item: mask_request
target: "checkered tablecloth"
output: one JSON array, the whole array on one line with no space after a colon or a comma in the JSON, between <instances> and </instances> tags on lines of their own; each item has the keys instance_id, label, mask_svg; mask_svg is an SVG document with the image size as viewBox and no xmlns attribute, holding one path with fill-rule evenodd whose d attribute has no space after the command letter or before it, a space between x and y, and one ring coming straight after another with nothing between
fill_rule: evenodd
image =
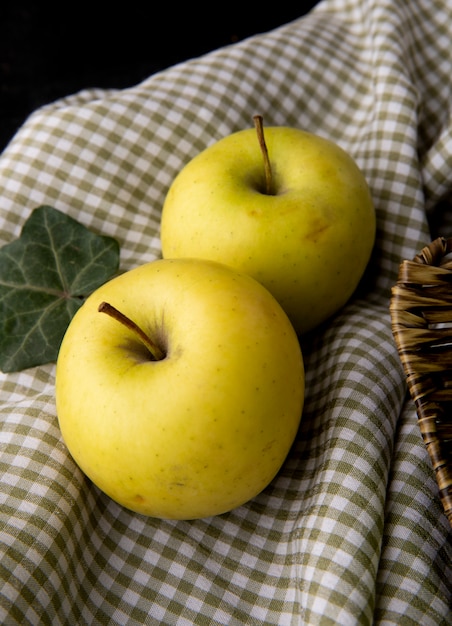
<instances>
[{"instance_id":1,"label":"checkered tablecloth","mask_svg":"<svg viewBox=\"0 0 452 626\"><path fill-rule=\"evenodd\" d=\"M57 423L54 398L54 363L0 377L0 550L0 622L5 625L148 625L317 625L440 626L452 623L452 531L442 511L435 481L406 387L390 326L389 299L401 259L413 257L432 237L431 224L450 236L447 196L452 192L452 3L448 0L322 0L311 13L287 25L158 73L132 88L117 91L87 90L37 111L26 122L0 157L0 246L14 239L35 206L52 205L99 233L115 237L121 245L121 269L126 270L160 256L159 223L163 199L174 176L191 157L222 136L251 125L253 113L263 113L266 124L295 125L333 139L354 156L367 177L376 207L378 228L375 250L364 285L340 313L302 342L307 376L307 392L303 420L295 445L276 479L255 500L225 515L196 521L161 521L134 514L109 500L82 475L66 450Z\"/></svg>"}]
</instances>

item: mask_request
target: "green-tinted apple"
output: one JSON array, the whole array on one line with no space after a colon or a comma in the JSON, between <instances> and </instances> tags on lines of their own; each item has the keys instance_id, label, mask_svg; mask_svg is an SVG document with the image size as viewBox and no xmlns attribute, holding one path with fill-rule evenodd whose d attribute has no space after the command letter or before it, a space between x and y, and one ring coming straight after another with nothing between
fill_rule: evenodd
<instances>
[{"instance_id":1,"label":"green-tinted apple","mask_svg":"<svg viewBox=\"0 0 452 626\"><path fill-rule=\"evenodd\" d=\"M161 238L163 257L168 258L194 256L222 262L251 275L267 287L282 305L299 333L309 331L341 308L354 292L368 263L374 243L376 223L374 207L366 180L353 159L341 148L327 139L291 127L267 127L263 133L260 115L256 117L256 127L237 132L218 141L193 158L175 178L165 199L161 223Z\"/></svg>"},{"instance_id":2,"label":"green-tinted apple","mask_svg":"<svg viewBox=\"0 0 452 626\"><path fill-rule=\"evenodd\" d=\"M257 495L277 474L293 442L301 417L304 394L304 371L299 341L287 316L272 295L255 280L220 264L199 260L157 260L117 276L92 294L73 318L62 343L57 363L56 384L57 413L64 441L77 464L95 484L117 502L134 511L159 518L191 519L215 515L231 510Z\"/></svg>"}]
</instances>

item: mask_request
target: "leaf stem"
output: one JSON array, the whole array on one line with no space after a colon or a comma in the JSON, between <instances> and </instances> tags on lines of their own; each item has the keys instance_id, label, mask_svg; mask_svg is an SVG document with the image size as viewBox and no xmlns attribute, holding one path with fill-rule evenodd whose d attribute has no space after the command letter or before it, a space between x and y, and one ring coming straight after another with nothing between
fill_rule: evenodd
<instances>
[{"instance_id":1,"label":"leaf stem","mask_svg":"<svg viewBox=\"0 0 452 626\"><path fill-rule=\"evenodd\" d=\"M265 189L265 193L268 195L274 195L273 188L273 179L271 166L264 134L263 121L263 116L258 114L253 116L254 123L256 130L260 148L262 153L264 163L265 181L266 184Z\"/></svg>"},{"instance_id":2,"label":"leaf stem","mask_svg":"<svg viewBox=\"0 0 452 626\"><path fill-rule=\"evenodd\" d=\"M165 355L162 351L148 336L138 325L112 305L104 301L99 305L98 310L100 312L105 313L117 321L121 323L131 331L135 332L148 350L151 356L153 361L158 361L163 359Z\"/></svg>"}]
</instances>

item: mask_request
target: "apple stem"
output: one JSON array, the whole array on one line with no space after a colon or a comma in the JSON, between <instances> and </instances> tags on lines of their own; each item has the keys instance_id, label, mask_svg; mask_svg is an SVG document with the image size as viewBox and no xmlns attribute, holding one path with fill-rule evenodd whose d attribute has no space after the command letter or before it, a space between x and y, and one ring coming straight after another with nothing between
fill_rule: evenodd
<instances>
[{"instance_id":1,"label":"apple stem","mask_svg":"<svg viewBox=\"0 0 452 626\"><path fill-rule=\"evenodd\" d=\"M262 115L253 115L254 124L256 129L258 139L264 162L265 179L266 187L266 195L274 195L273 189L272 172L271 165L265 140L263 123L263 119Z\"/></svg>"},{"instance_id":2,"label":"apple stem","mask_svg":"<svg viewBox=\"0 0 452 626\"><path fill-rule=\"evenodd\" d=\"M163 359L165 355L162 351L146 334L138 325L112 305L104 301L98 306L98 311L108 314L111 317L121 323L129 329L136 333L148 350L151 356L153 361L158 361Z\"/></svg>"}]
</instances>

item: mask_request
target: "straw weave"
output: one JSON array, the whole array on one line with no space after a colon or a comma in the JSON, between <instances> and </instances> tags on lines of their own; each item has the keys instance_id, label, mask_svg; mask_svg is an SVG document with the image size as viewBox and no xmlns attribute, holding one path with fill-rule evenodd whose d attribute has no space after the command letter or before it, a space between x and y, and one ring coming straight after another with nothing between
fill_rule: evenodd
<instances>
[{"instance_id":1,"label":"straw weave","mask_svg":"<svg viewBox=\"0 0 452 626\"><path fill-rule=\"evenodd\" d=\"M439 237L426 247L411 261L407 260L401 263L397 285L392 289L391 312L393 333L405 372L410 394L416 406L419 426L432 463L445 513L452 525L452 320L452 238Z\"/></svg>"}]
</instances>

